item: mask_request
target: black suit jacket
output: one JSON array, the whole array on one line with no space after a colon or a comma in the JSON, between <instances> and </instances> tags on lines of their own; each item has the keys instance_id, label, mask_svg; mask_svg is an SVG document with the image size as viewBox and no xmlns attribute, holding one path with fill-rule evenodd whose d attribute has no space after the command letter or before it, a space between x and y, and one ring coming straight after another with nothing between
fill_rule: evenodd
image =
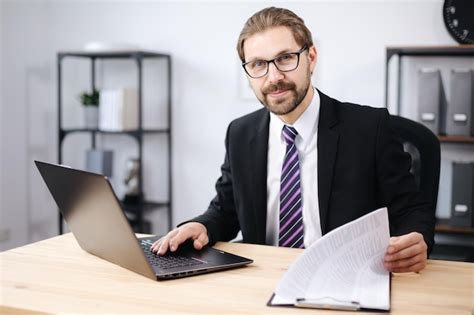
<instances>
[{"instance_id":1,"label":"black suit jacket","mask_svg":"<svg viewBox=\"0 0 474 315\"><path fill-rule=\"evenodd\" d=\"M319 195L320 220L323 235L340 226L374 210L384 206L388 207L391 235L400 235L415 231L422 233L430 250L434 242L434 211L427 200L422 200L414 179L410 172L411 161L391 130L388 123L390 117L387 110L347 103L342 103L319 92L321 99L318 129L318 191L313 192ZM203 214L191 220L206 225L211 244L217 241L226 241L234 239L240 229L245 243L265 244L266 237L267 195L267 157L269 125L269 112L264 108L230 122L225 140L226 152L225 159L221 168L222 174L216 184L217 195L211 202L207 211Z\"/></svg>"}]
</instances>

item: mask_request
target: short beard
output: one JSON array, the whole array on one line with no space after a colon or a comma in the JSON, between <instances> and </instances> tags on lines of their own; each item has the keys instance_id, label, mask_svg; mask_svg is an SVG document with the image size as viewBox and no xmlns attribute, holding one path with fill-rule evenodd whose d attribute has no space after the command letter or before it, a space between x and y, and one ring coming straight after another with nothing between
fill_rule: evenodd
<instances>
[{"instance_id":1,"label":"short beard","mask_svg":"<svg viewBox=\"0 0 474 315\"><path fill-rule=\"evenodd\" d=\"M262 105L266 107L269 111L277 115L285 115L290 113L296 109L301 103L306 96L310 86L310 80L308 75L308 82L301 89L297 89L295 84L293 82L289 82L281 81L276 84L272 84L262 89L263 99L258 98ZM268 101L267 95L278 90L287 90L294 95L289 101L276 102L272 104Z\"/></svg>"}]
</instances>

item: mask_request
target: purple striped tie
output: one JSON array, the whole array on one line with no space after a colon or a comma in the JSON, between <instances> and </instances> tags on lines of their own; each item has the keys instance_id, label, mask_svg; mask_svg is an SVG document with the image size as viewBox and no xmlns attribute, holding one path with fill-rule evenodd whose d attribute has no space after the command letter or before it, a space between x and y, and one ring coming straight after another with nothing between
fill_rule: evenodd
<instances>
[{"instance_id":1,"label":"purple striped tie","mask_svg":"<svg viewBox=\"0 0 474 315\"><path fill-rule=\"evenodd\" d=\"M294 143L296 135L298 134L295 128L284 125L282 133L287 144L285 157L283 163L281 176L280 197L280 219L279 242L279 246L284 247L304 248L304 235L302 211L302 204L300 178L300 170L298 152Z\"/></svg>"}]
</instances>

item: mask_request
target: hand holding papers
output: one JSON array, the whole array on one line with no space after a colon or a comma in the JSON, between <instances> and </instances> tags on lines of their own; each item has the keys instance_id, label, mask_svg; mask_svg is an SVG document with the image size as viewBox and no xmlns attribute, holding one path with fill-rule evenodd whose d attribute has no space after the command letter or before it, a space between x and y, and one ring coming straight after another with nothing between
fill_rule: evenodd
<instances>
[{"instance_id":1,"label":"hand holding papers","mask_svg":"<svg viewBox=\"0 0 474 315\"><path fill-rule=\"evenodd\" d=\"M277 287L269 305L290 305L302 307L330 308L355 310L361 308L384 310L390 310L390 281L389 272L385 270L383 263L384 255L389 244L389 230L387 208L381 208L332 231L317 241L303 252L284 275Z\"/></svg>"}]
</instances>

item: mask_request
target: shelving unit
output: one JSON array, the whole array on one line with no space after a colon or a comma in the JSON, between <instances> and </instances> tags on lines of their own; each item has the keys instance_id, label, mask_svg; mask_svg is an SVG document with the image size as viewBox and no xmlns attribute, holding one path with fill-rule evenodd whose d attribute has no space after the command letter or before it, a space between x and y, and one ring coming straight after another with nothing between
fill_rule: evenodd
<instances>
[{"instance_id":1,"label":"shelving unit","mask_svg":"<svg viewBox=\"0 0 474 315\"><path fill-rule=\"evenodd\" d=\"M470 227L465 227L453 226L449 224L449 219L437 219L437 223L435 229L435 247L432 254L432 258L439 259L456 260L461 261L474 262L474 228Z\"/></svg>"},{"instance_id":2,"label":"shelving unit","mask_svg":"<svg viewBox=\"0 0 474 315\"><path fill-rule=\"evenodd\" d=\"M439 46L417 47L386 47L386 54L385 89L385 107L388 107L389 91L389 64L392 58L396 56L400 58L407 56L439 57L445 57L449 58L456 57L470 57L474 56L474 45L460 45L458 46ZM402 71L401 62L399 62L396 70L398 74L397 77L397 113L400 113L401 103L400 105L401 83Z\"/></svg>"},{"instance_id":3,"label":"shelving unit","mask_svg":"<svg viewBox=\"0 0 474 315\"><path fill-rule=\"evenodd\" d=\"M449 224L449 220L445 219L438 219L438 224L437 222L435 230L436 232L445 233L449 233L466 234L470 234L474 235L474 227L467 227L453 226Z\"/></svg>"},{"instance_id":4,"label":"shelving unit","mask_svg":"<svg viewBox=\"0 0 474 315\"><path fill-rule=\"evenodd\" d=\"M472 136L438 136L439 141L442 143L474 143L474 137Z\"/></svg>"},{"instance_id":5,"label":"shelving unit","mask_svg":"<svg viewBox=\"0 0 474 315\"><path fill-rule=\"evenodd\" d=\"M141 195L136 205L122 205L135 231L145 233L150 233L150 224L144 220L144 212L155 208L164 207L167 209L167 217L168 229L171 229L172 209L172 147L171 136L172 126L171 105L172 101L171 96L172 85L171 70L171 55L147 51L130 51L96 52L70 51L68 52L59 52L57 55L58 117L58 162L60 165L63 161L62 145L65 139L68 135L75 133L88 133L91 137L91 148L96 148L96 139L98 134L121 135L126 135L131 137L137 142L138 148L137 158L139 163L138 190L143 193L143 138L145 134L159 135L167 137L168 147L168 200L161 202L146 200ZM97 129L77 128L71 128L63 127L62 122L62 62L67 58L85 58L90 60L91 64L91 90L96 89L96 61L102 59L131 59L135 61L137 67L138 75L137 89L138 91L138 126L136 130L114 132ZM165 59L167 66L167 111L167 127L154 129L143 128L143 61L148 58ZM61 214L59 214L58 223L59 234L63 234L63 219Z\"/></svg>"},{"instance_id":6,"label":"shelving unit","mask_svg":"<svg viewBox=\"0 0 474 315\"><path fill-rule=\"evenodd\" d=\"M396 93L396 110L399 115L401 110L402 62L403 57L407 56L452 58L455 57L474 57L474 45L460 45L458 46L404 47L386 47L385 96L385 105L388 109L389 97L389 64L393 57L398 57L399 61L396 66L395 71L397 72ZM449 219L437 219L437 223L435 229L435 247L432 254L432 258L446 259L453 260L473 261L474 251L474 228L453 226L449 224ZM474 136L460 136L438 135L438 138L442 144L451 144L474 145Z\"/></svg>"}]
</instances>

